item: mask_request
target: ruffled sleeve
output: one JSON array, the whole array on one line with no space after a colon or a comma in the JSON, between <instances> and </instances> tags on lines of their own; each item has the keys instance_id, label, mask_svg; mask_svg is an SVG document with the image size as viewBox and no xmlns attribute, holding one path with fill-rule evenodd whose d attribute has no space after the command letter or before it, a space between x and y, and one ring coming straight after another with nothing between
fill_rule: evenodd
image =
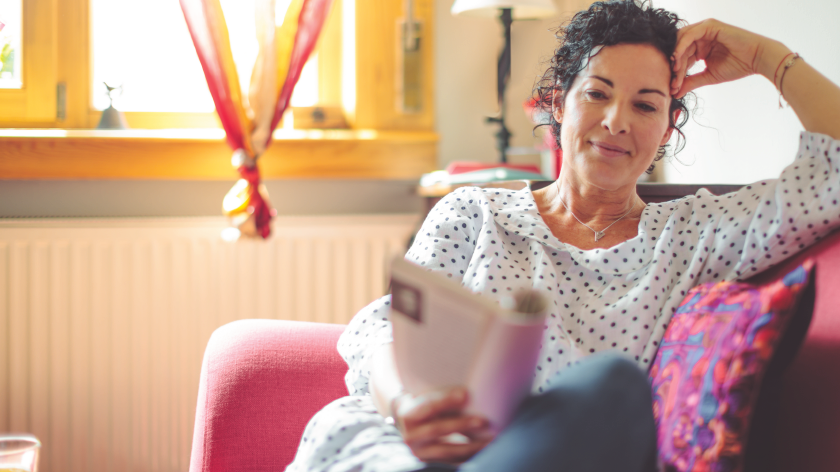
<instances>
[{"instance_id":1,"label":"ruffled sleeve","mask_svg":"<svg viewBox=\"0 0 840 472\"><path fill-rule=\"evenodd\" d=\"M440 272L452 278L462 280L468 267L475 248L476 237L484 219L481 209L481 202L485 200L480 190L475 188L461 188L441 199L426 218L405 258L432 271ZM370 304L357 313L342 334L337 345L339 353L349 366L345 381L350 395L369 395L370 358L379 347L393 340L390 322L388 318L391 296L387 295Z\"/></svg>"},{"instance_id":2,"label":"ruffled sleeve","mask_svg":"<svg viewBox=\"0 0 840 472\"><path fill-rule=\"evenodd\" d=\"M675 214L672 223L679 227L679 233L694 246L693 273L698 274L697 284L709 281L743 279L767 269L809 246L840 226L840 142L822 134L803 132L800 137L800 146L794 162L784 169L779 178L758 182L726 195L716 196L703 189L677 205L684 205Z\"/></svg>"},{"instance_id":3,"label":"ruffled sleeve","mask_svg":"<svg viewBox=\"0 0 840 472\"><path fill-rule=\"evenodd\" d=\"M370 367L368 361L375 351L381 346L392 341L391 327L388 317L391 295L389 294L376 300L358 312L352 319L340 337L337 346L338 352L348 365L348 371L345 376L345 382L350 395L365 395L369 394Z\"/></svg>"}]
</instances>

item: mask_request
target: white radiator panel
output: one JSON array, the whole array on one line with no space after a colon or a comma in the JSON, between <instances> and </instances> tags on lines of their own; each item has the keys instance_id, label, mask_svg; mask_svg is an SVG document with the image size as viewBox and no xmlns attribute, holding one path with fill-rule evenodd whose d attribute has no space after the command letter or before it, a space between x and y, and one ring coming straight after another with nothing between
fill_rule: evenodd
<instances>
[{"instance_id":1,"label":"white radiator panel","mask_svg":"<svg viewBox=\"0 0 840 472\"><path fill-rule=\"evenodd\" d=\"M346 323L357 310L387 291L387 263L393 256L403 253L418 220L414 215L278 217L270 241L223 242L219 236L227 221L221 218L12 220L0 221L0 432L33 432L42 442L41 472L186 471L188 467L202 354L212 330L228 322L249 317Z\"/></svg>"}]
</instances>

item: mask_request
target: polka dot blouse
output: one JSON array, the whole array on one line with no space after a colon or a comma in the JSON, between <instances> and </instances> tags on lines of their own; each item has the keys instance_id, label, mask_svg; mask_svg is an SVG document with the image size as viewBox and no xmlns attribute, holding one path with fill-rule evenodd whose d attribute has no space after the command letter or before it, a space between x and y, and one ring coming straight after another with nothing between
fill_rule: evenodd
<instances>
[{"instance_id":1,"label":"polka dot blouse","mask_svg":"<svg viewBox=\"0 0 840 472\"><path fill-rule=\"evenodd\" d=\"M536 393L548 387L554 374L589 354L610 350L624 354L646 369L653 359L670 318L690 288L705 282L746 278L767 269L817 241L840 224L840 142L816 133L802 133L797 159L778 178L759 182L719 197L704 189L678 200L647 205L642 214L636 237L608 249L581 250L556 239L542 219L530 190L461 188L442 199L430 212L405 259L460 281L464 287L493 299L525 287L544 290L554 305L548 316L532 390ZM370 372L367 362L377 347L392 340L388 314L390 296L385 296L358 312L341 337L337 348L350 367L345 379L351 396L367 396ZM299 452L300 470L320 470L316 464L349 461L330 454L323 456L303 447ZM307 441L324 442L326 438L307 432ZM389 462L391 469L363 468L367 470L401 470Z\"/></svg>"}]
</instances>

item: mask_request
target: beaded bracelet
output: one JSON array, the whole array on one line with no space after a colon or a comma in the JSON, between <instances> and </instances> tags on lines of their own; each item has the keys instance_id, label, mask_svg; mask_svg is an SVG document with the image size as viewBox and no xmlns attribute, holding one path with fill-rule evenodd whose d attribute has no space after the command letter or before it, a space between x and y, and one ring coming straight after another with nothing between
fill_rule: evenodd
<instances>
[{"instance_id":1,"label":"beaded bracelet","mask_svg":"<svg viewBox=\"0 0 840 472\"><path fill-rule=\"evenodd\" d=\"M781 75L779 83L779 109L783 108L782 102L783 96L783 81L787 71L795 62L795 61L802 57L797 53L793 53L792 57L783 62L784 64L784 68Z\"/></svg>"},{"instance_id":2,"label":"beaded bracelet","mask_svg":"<svg viewBox=\"0 0 840 472\"><path fill-rule=\"evenodd\" d=\"M784 56L782 60L780 62L775 71L773 80L774 86L777 84L776 80L778 76L778 72L781 67L785 62L787 58L795 53L791 52Z\"/></svg>"}]
</instances>

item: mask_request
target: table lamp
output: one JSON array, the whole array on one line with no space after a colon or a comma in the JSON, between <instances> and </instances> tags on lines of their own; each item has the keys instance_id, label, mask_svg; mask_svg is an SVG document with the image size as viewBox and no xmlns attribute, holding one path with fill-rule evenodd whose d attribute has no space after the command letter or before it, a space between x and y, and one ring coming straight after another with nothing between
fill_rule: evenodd
<instances>
[{"instance_id":1,"label":"table lamp","mask_svg":"<svg viewBox=\"0 0 840 472\"><path fill-rule=\"evenodd\" d=\"M511 134L505 124L505 90L510 77L511 61L511 24L513 20L548 18L557 15L557 10L551 0L456 0L451 9L452 15L462 15L488 17L498 17L502 24L505 42L504 47L498 59L497 76L497 95L500 111L499 117L488 117L486 122L499 124L499 130L495 135L497 139L497 147L500 151L501 163L507 163L507 151Z\"/></svg>"}]
</instances>

